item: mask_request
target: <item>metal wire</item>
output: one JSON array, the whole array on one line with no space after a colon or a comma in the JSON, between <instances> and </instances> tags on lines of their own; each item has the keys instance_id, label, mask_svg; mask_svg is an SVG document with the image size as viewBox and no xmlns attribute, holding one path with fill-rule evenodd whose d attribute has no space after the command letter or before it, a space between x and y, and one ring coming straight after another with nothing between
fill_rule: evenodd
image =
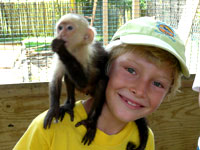
<instances>
[{"instance_id":1,"label":"metal wire","mask_svg":"<svg viewBox=\"0 0 200 150\"><path fill-rule=\"evenodd\" d=\"M134 17L147 16L151 16L156 18L169 24L177 30L181 16L186 4L186 0L120 0L109 0L106 5L108 9L108 18L107 22L108 26L108 32L105 34L105 18L104 13L105 8L103 8L104 0L33 0L0 0L0 84L5 84L10 83L48 81L49 79L50 69L53 54L50 48L50 43L54 36L54 30L56 22L62 15L72 12L84 15L88 20L97 30L97 39L105 44L106 40L108 43L115 31L123 24ZM200 7L198 7L192 26L187 47L187 63L191 73L195 73L196 71L197 65L200 60L200 46L199 42L200 36L200 29L199 25L200 21ZM108 39L104 40L106 34L108 35Z\"/></svg>"}]
</instances>

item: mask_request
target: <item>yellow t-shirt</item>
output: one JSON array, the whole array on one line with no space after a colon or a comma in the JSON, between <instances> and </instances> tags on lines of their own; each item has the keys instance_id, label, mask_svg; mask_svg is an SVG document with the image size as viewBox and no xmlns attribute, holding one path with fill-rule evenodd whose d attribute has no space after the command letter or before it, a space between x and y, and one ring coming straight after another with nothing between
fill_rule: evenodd
<instances>
[{"instance_id":1,"label":"yellow t-shirt","mask_svg":"<svg viewBox=\"0 0 200 150\"><path fill-rule=\"evenodd\" d=\"M98 128L96 134L94 141L89 145L82 145L81 141L87 129L83 126L75 127L75 124L79 121L85 119L87 116L86 112L81 102L82 101L78 101L74 109L74 113L75 117L73 122L70 121L70 117L66 114L62 122L55 123L55 121L52 123L50 129L43 129L43 122L46 112L41 114L34 119L30 125L27 130L18 142L14 148L14 150L126 150L126 146L129 140L139 146L139 136L137 127L135 123L133 122L128 123L124 129L117 134L113 135L108 135L100 130ZM149 128L149 136L147 145L145 150L154 150L154 137L152 132Z\"/></svg>"}]
</instances>

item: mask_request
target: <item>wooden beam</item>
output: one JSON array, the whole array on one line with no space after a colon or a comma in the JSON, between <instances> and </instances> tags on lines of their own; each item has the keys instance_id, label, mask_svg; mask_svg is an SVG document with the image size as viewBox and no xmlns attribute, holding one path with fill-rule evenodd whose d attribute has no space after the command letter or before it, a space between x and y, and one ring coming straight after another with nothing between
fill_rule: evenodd
<instances>
[{"instance_id":1,"label":"wooden beam","mask_svg":"<svg viewBox=\"0 0 200 150\"><path fill-rule=\"evenodd\" d=\"M140 16L140 7L139 0L132 0L132 10L133 8L132 14L133 20L135 18L139 18Z\"/></svg>"},{"instance_id":2,"label":"wooden beam","mask_svg":"<svg viewBox=\"0 0 200 150\"><path fill-rule=\"evenodd\" d=\"M108 43L108 0L103 0L103 41L104 45L107 45Z\"/></svg>"},{"instance_id":3,"label":"wooden beam","mask_svg":"<svg viewBox=\"0 0 200 150\"><path fill-rule=\"evenodd\" d=\"M177 32L178 32L183 41L186 46L187 44L187 43L190 33L192 27L192 23L195 17L195 16L199 2L200 2L199 0L186 0L186 4L180 19Z\"/></svg>"},{"instance_id":4,"label":"wooden beam","mask_svg":"<svg viewBox=\"0 0 200 150\"><path fill-rule=\"evenodd\" d=\"M91 21L91 25L92 27L95 19L96 9L98 0L94 0L93 9Z\"/></svg>"}]
</instances>

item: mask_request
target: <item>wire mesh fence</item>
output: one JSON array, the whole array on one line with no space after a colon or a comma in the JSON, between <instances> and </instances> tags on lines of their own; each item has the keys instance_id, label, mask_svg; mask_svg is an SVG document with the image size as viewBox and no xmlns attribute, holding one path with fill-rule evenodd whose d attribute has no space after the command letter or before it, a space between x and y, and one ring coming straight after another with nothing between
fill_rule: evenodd
<instances>
[{"instance_id":1,"label":"wire mesh fence","mask_svg":"<svg viewBox=\"0 0 200 150\"><path fill-rule=\"evenodd\" d=\"M169 24L177 30L184 15L183 14L187 7L192 7L197 5L194 17L185 17L187 25L187 19L192 21L187 39L187 63L191 73L195 73L197 68L198 63L200 60L200 46L199 42L200 36L200 31L199 27L200 21L200 4L194 2L197 0L120 0L122 1L114 0L0 0L0 84L27 82L41 82L49 80L49 74L51 73L50 66L51 66L53 53L50 48L50 44L54 36L54 30L56 22L62 15L73 12L84 15L87 18L91 25L95 27L97 31L97 40L105 44L107 44L117 29L128 20L142 16L151 16L156 18Z\"/></svg>"}]
</instances>

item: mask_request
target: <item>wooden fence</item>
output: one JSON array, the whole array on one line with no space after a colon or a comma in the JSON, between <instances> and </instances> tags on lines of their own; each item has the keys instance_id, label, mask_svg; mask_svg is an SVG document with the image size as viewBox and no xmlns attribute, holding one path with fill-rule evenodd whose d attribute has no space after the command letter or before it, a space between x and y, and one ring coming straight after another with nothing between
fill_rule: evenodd
<instances>
[{"instance_id":1,"label":"wooden fence","mask_svg":"<svg viewBox=\"0 0 200 150\"><path fill-rule=\"evenodd\" d=\"M160 108L154 113L148 117L149 124L153 131L155 136L156 146L156 150L196 150L197 140L198 136L200 136L200 111L198 103L198 93L192 91L191 86L193 82L193 78L191 79L183 81L183 87L181 90L182 92L177 95L174 99L170 101L166 101L162 103ZM39 114L47 109L49 104L48 99L48 83L31 83L27 84L5 85L0 85L0 133L1 137L0 140L0 144L1 150L11 150L27 128L31 121ZM77 92L76 95L77 99L84 99L87 97Z\"/></svg>"},{"instance_id":2,"label":"wooden fence","mask_svg":"<svg viewBox=\"0 0 200 150\"><path fill-rule=\"evenodd\" d=\"M9 38L13 41L15 40L15 37L38 37L42 36L43 37L54 36L54 30L56 21L63 15L67 13L71 13L71 12L80 14L84 15L95 28L96 28L101 40L106 40L105 45L119 26L131 18L132 18L132 10L130 5L125 5L125 2L115 1L104 1L106 0L100 1L96 0L92 1L82 1L71 3L70 0L65 1L63 0L36 1L34 1L0 2L0 36L1 40ZM137 3L137 9L139 9L139 3Z\"/></svg>"},{"instance_id":3,"label":"wooden fence","mask_svg":"<svg viewBox=\"0 0 200 150\"><path fill-rule=\"evenodd\" d=\"M53 36L54 27L55 23L60 16L64 14L70 10L70 7L68 3L61 2L61 1L33 2L22 2L18 1L20 2L9 2L5 3L1 2L0 5L0 22L1 26L0 35L4 36L8 35L13 37L18 36L22 37L39 36Z\"/></svg>"}]
</instances>

